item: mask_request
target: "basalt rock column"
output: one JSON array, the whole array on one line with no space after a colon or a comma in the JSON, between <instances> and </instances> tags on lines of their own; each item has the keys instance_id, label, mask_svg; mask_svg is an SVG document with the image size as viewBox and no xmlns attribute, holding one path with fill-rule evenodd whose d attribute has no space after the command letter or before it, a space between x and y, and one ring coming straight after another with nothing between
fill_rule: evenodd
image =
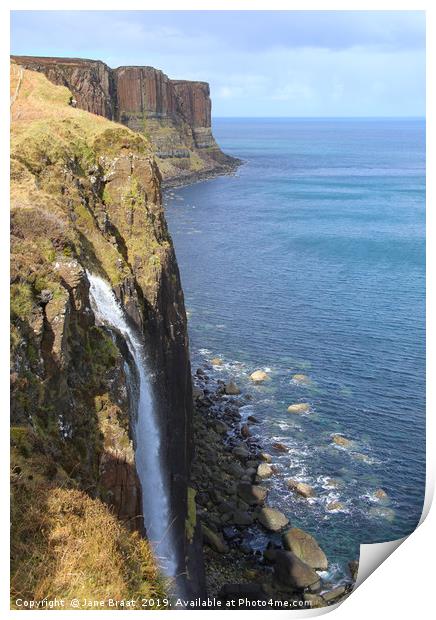
<instances>
[{"instance_id":1,"label":"basalt rock column","mask_svg":"<svg viewBox=\"0 0 436 620\"><path fill-rule=\"evenodd\" d=\"M208 84L204 82L177 80L172 80L161 71L150 66L135 66L112 69L100 61L84 59L20 56L12 56L15 62L29 69L44 73L54 84L66 86L70 91L77 107L119 122L146 136L152 144L162 178L166 185L187 182L230 171L239 165L240 161L223 153L215 141L211 129L211 103Z\"/></svg>"}]
</instances>

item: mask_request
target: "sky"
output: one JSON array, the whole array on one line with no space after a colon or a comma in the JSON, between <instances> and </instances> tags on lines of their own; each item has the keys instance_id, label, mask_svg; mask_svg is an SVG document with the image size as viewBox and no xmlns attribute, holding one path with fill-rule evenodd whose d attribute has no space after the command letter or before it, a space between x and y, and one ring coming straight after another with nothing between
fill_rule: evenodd
<instances>
[{"instance_id":1,"label":"sky","mask_svg":"<svg viewBox=\"0 0 436 620\"><path fill-rule=\"evenodd\" d=\"M215 117L425 116L425 13L418 11L224 11L13 11L11 19L11 54L92 58L102 60L112 67L124 65L149 65L163 70L170 78L209 81Z\"/></svg>"}]
</instances>

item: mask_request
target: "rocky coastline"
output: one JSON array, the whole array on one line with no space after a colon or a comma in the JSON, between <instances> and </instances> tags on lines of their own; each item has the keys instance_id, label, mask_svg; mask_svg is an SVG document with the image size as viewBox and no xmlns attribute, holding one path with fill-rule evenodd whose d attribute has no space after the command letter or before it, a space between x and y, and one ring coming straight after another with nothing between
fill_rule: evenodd
<instances>
[{"instance_id":1,"label":"rocky coastline","mask_svg":"<svg viewBox=\"0 0 436 620\"><path fill-rule=\"evenodd\" d=\"M243 394L230 376L226 381L213 377L213 364L220 365L220 360L216 358L198 368L193 376L194 394L194 457L191 473L191 494L196 497L197 519L202 529L207 595L223 602L232 601L237 605L252 607L256 600L260 606L276 604L288 608L317 608L337 603L347 597L352 590L357 574L358 562L349 562L350 579L348 583L338 585L323 579L318 572L328 568L328 559L311 534L293 526L286 515L268 505L268 490L261 482L275 474L274 456L263 451L262 446L252 433L257 421L253 415L245 419L238 410L251 401L251 394ZM258 529L268 533L269 541L263 551L252 547L251 542ZM276 445L277 452L287 447Z\"/></svg>"},{"instance_id":2,"label":"rocky coastline","mask_svg":"<svg viewBox=\"0 0 436 620\"><path fill-rule=\"evenodd\" d=\"M143 135L150 141L162 181L162 187L172 187L189 184L231 172L241 164L240 160L223 153L212 133L210 88L208 82L185 80L172 80L161 70L148 66L124 66L113 69L101 61L79 58L66 58L23 56L12 56L12 61L21 67L44 74L52 83L67 87L71 94L71 105L129 127L133 131Z\"/></svg>"},{"instance_id":3,"label":"rocky coastline","mask_svg":"<svg viewBox=\"0 0 436 620\"><path fill-rule=\"evenodd\" d=\"M167 178L163 177L161 184L162 191L189 186L197 183L210 180L223 175L230 176L235 175L239 167L244 164L243 160L236 158L232 158L233 161L225 165L218 165L210 170L195 172L180 172L175 176Z\"/></svg>"}]
</instances>

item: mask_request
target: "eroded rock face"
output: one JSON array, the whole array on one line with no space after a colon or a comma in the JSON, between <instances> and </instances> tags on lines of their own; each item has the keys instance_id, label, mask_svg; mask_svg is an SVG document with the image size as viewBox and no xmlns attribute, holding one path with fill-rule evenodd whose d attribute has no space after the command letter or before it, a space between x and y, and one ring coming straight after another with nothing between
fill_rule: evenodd
<instances>
[{"instance_id":1,"label":"eroded rock face","mask_svg":"<svg viewBox=\"0 0 436 620\"><path fill-rule=\"evenodd\" d=\"M172 80L172 84L177 95L181 111L185 118L193 128L209 128L211 125L211 105L209 85L205 82L180 80Z\"/></svg>"},{"instance_id":2,"label":"eroded rock face","mask_svg":"<svg viewBox=\"0 0 436 620\"><path fill-rule=\"evenodd\" d=\"M144 134L151 139L163 179L168 184L175 184L181 180L195 179L212 174L227 172L238 165L239 161L222 153L211 132L211 102L208 83L204 82L169 79L162 71L148 66L125 66L112 69L100 61L82 59L12 56L14 61L31 70L42 72L55 84L65 86L71 91L75 106L126 125L133 130Z\"/></svg>"},{"instance_id":3,"label":"eroded rock face","mask_svg":"<svg viewBox=\"0 0 436 620\"><path fill-rule=\"evenodd\" d=\"M170 81L164 73L151 67L119 67L114 72L116 84L118 111L120 119L124 112L128 113L139 112L143 114L145 112L147 117L176 117L178 112L177 107L177 100Z\"/></svg>"},{"instance_id":4,"label":"eroded rock face","mask_svg":"<svg viewBox=\"0 0 436 620\"><path fill-rule=\"evenodd\" d=\"M11 237L12 353L12 423L21 431L32 428L63 475L87 492L101 496L130 527L140 529L140 489L136 473L130 426L130 407L124 367L126 351L104 328L97 326L90 304L87 270L106 278L137 329L143 334L154 372L153 383L161 428L163 452L170 486L174 539L181 559L189 553L185 528L188 510L187 487L192 449L192 391L186 316L178 268L164 215L161 198L161 177L149 143L139 134L68 105L68 91L54 86L40 73L24 71L25 97L19 92L12 109L11 184L12 229ZM88 103L103 105L104 97L97 88ZM64 70L72 77L78 69L75 61ZM91 85L100 66L92 67ZM199 552L192 562L201 563ZM55 74L61 80L64 68ZM52 62L43 66L51 72Z\"/></svg>"},{"instance_id":5,"label":"eroded rock face","mask_svg":"<svg viewBox=\"0 0 436 620\"><path fill-rule=\"evenodd\" d=\"M39 57L28 56L13 56L13 60L29 69L43 73L55 84L65 86L71 91L77 103L77 107L105 117L111 120L115 120L115 107L113 79L110 68L104 62L85 59Z\"/></svg>"}]
</instances>

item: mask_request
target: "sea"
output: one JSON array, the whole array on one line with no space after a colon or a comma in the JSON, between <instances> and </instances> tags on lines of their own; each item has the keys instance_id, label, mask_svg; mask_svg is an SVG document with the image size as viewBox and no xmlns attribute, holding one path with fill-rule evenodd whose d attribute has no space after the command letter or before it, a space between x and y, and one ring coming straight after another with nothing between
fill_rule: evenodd
<instances>
[{"instance_id":1,"label":"sea","mask_svg":"<svg viewBox=\"0 0 436 620\"><path fill-rule=\"evenodd\" d=\"M165 192L166 213L181 272L187 310L193 370L218 356L224 362L210 371L227 382L231 377L252 400L241 408L242 416L254 415L260 422L250 428L278 469L278 473L264 483L270 488L268 503L285 513L293 526L302 528L315 536L331 562L325 577L339 583L346 578L348 561L359 558L359 544L393 540L411 534L420 519L425 491L425 121L421 119L256 119L229 118L213 120L213 132L223 151L245 161L236 173ZM289 478L311 485L315 496L306 500L288 489ZM269 537L254 527L252 547L263 550ZM258 369L266 371L270 379L254 385L248 375ZM299 414L287 412L288 405L307 402L310 410ZM288 453L277 453L271 445L278 441L289 447ZM334 442L338 435L350 441L344 446ZM303 383L293 376L305 375Z\"/></svg>"}]
</instances>

